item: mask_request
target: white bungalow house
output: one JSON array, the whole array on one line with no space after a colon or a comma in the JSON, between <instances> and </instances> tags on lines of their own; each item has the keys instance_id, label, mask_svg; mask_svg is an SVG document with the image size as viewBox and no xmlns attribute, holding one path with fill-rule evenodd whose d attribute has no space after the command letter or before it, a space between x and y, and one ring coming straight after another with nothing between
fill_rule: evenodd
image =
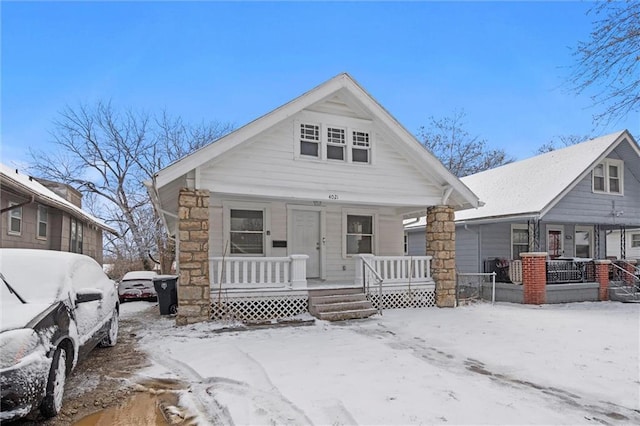
<instances>
[{"instance_id":1,"label":"white bungalow house","mask_svg":"<svg viewBox=\"0 0 640 426\"><path fill-rule=\"evenodd\" d=\"M340 74L297 98L158 172L152 181L145 182L170 235L176 238L180 278L178 322L185 323L228 314L240 319L262 319L292 316L309 309L309 292L320 289L344 292L346 287L356 288L388 306L406 305L409 297L413 306L452 305L455 293L453 289L454 244L453 211L479 206L479 199L452 174L379 104L347 74ZM438 232L427 230L433 249L428 256L404 257L402 220L432 213Z\"/></svg>"}]
</instances>

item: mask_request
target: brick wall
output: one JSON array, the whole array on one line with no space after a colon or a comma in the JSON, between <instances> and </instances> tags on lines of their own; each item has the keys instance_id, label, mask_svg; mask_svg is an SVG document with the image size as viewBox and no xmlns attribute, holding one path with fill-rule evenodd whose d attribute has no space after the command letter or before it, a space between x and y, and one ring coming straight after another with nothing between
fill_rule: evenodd
<instances>
[{"instance_id":1,"label":"brick wall","mask_svg":"<svg viewBox=\"0 0 640 426\"><path fill-rule=\"evenodd\" d=\"M599 300L604 301L609 300L608 290L609 288L609 266L611 262L610 260L595 260L595 270L596 280L599 284Z\"/></svg>"},{"instance_id":2,"label":"brick wall","mask_svg":"<svg viewBox=\"0 0 640 426\"><path fill-rule=\"evenodd\" d=\"M546 301L546 264L547 252L530 252L528 253L521 253L523 276L523 304L544 304Z\"/></svg>"}]
</instances>

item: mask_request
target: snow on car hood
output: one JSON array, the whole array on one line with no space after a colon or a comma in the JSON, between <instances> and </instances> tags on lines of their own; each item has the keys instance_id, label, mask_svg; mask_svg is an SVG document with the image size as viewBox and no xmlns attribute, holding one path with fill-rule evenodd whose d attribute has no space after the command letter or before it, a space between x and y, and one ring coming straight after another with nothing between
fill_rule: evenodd
<instances>
[{"instance_id":1,"label":"snow on car hood","mask_svg":"<svg viewBox=\"0 0 640 426\"><path fill-rule=\"evenodd\" d=\"M47 309L51 305L44 303L30 303L26 304L18 303L5 303L5 299L3 297L1 308L0 332L16 329L23 328L27 325L28 322Z\"/></svg>"}]
</instances>

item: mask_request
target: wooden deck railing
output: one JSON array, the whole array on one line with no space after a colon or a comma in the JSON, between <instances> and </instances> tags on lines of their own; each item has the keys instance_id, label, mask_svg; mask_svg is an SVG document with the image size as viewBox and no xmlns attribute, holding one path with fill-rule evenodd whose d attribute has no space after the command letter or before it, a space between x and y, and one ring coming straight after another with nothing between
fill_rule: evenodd
<instances>
[{"instance_id":1,"label":"wooden deck railing","mask_svg":"<svg viewBox=\"0 0 640 426\"><path fill-rule=\"evenodd\" d=\"M210 274L213 286L217 286L242 288L275 287L306 287L306 255L292 255L287 257L216 257L210 258Z\"/></svg>"}]
</instances>

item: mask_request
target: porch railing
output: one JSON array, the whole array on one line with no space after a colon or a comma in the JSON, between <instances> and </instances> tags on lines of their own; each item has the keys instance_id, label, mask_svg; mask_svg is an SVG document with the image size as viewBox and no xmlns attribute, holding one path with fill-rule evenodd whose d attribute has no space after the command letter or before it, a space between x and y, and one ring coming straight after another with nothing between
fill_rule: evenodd
<instances>
[{"instance_id":1,"label":"porch railing","mask_svg":"<svg viewBox=\"0 0 640 426\"><path fill-rule=\"evenodd\" d=\"M360 284L365 281L361 274L368 273L363 271L363 258L367 261L382 279L384 284L403 283L416 283L416 284L433 282L431 274L430 262L433 256L378 256L363 254L356 257L356 272L355 283Z\"/></svg>"},{"instance_id":2,"label":"porch railing","mask_svg":"<svg viewBox=\"0 0 640 426\"><path fill-rule=\"evenodd\" d=\"M591 282L595 282L595 265L593 261L571 260L546 260L546 278L548 284L572 283Z\"/></svg>"},{"instance_id":3,"label":"porch railing","mask_svg":"<svg viewBox=\"0 0 640 426\"><path fill-rule=\"evenodd\" d=\"M306 287L306 265L307 255L292 255L287 257L210 257L210 274L213 286L250 288L255 287Z\"/></svg>"}]
</instances>

